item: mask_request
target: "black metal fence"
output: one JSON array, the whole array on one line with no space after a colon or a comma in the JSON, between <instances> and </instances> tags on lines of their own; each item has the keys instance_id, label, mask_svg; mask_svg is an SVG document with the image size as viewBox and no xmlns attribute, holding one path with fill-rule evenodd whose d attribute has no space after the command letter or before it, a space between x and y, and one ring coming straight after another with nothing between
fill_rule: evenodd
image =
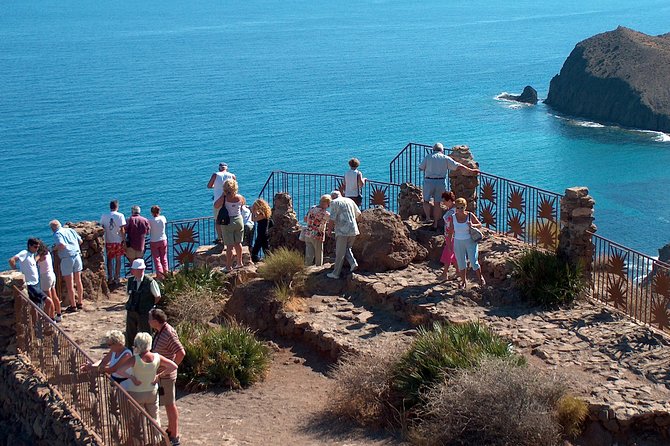
<instances>
[{"instance_id":1,"label":"black metal fence","mask_svg":"<svg viewBox=\"0 0 670 446\"><path fill-rule=\"evenodd\" d=\"M86 427L95 433L105 445L139 444L153 446L170 446L169 438L154 419L149 416L124 389L105 374L83 371L82 366L94 362L89 356L39 308L28 299L25 292L14 287L16 315L17 347L46 378L51 385L56 387L64 399L74 410Z\"/></svg>"},{"instance_id":2,"label":"black metal fence","mask_svg":"<svg viewBox=\"0 0 670 446\"><path fill-rule=\"evenodd\" d=\"M555 249L558 245L558 237L560 229L560 194L487 173L482 172L479 179L477 212L480 219L486 227L499 233L508 234L533 246L539 246L546 249Z\"/></svg>"},{"instance_id":3,"label":"black metal fence","mask_svg":"<svg viewBox=\"0 0 670 446\"><path fill-rule=\"evenodd\" d=\"M651 257L595 234L591 234L594 247L591 288L593 298L610 305L638 321L663 331L670 333L670 266Z\"/></svg>"},{"instance_id":4,"label":"black metal fence","mask_svg":"<svg viewBox=\"0 0 670 446\"><path fill-rule=\"evenodd\" d=\"M424 172L419 170L419 166L423 159L432 153L432 146L410 142L400 151L390 163L389 168L389 181L392 183L401 184L407 182L417 185L423 185ZM449 155L452 149L445 148L445 153Z\"/></svg>"},{"instance_id":5,"label":"black metal fence","mask_svg":"<svg viewBox=\"0 0 670 446\"><path fill-rule=\"evenodd\" d=\"M258 197L265 199L272 206L275 194L282 192L288 193L293 198L293 207L300 222L311 206L318 204L321 196L335 190L343 191L343 183L344 177L341 175L275 171L269 176ZM361 210L380 206L397 213L398 209L399 184L368 180L361 191L362 197Z\"/></svg>"}]
</instances>

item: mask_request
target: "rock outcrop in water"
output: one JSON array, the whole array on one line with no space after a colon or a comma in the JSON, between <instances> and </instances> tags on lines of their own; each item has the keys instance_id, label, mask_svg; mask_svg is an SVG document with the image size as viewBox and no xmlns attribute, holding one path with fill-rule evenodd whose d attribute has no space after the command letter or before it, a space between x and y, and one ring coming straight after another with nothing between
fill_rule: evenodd
<instances>
[{"instance_id":1,"label":"rock outcrop in water","mask_svg":"<svg viewBox=\"0 0 670 446\"><path fill-rule=\"evenodd\" d=\"M560 112L596 121L616 123L624 126L666 132L670 131L670 33L658 36L651 36L623 27L619 27L615 30L596 35L578 43L565 62L559 74L552 79L546 103Z\"/></svg>"},{"instance_id":2,"label":"rock outcrop in water","mask_svg":"<svg viewBox=\"0 0 670 446\"><path fill-rule=\"evenodd\" d=\"M507 93L500 95L500 98L503 99L536 105L538 101L537 91L531 86L526 86L521 94L522 95L512 95Z\"/></svg>"}]
</instances>

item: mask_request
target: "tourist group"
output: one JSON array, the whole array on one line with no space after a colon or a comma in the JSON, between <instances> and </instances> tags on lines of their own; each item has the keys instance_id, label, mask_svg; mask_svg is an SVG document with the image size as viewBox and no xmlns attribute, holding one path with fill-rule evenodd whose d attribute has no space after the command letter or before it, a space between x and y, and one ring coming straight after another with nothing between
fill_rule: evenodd
<instances>
[{"instance_id":1,"label":"tourist group","mask_svg":"<svg viewBox=\"0 0 670 446\"><path fill-rule=\"evenodd\" d=\"M103 341L110 349L101 361L82 367L87 371L97 370L109 373L157 422L159 405L165 406L168 422L167 432L173 445L179 445L178 410L175 401L175 384L178 367L186 353L174 328L169 324L165 313L156 307L162 297L158 283L168 271L166 221L159 206L152 206L150 219L143 217L139 206L133 205L128 220L119 210L119 202L113 199L110 203L110 211L101 217L100 224L104 229L107 273L109 287L121 286L121 264L124 254L130 265L130 274L125 288L128 296L125 333L118 330L107 331ZM434 231L438 231L440 221L444 221L445 244L441 259L445 266L441 278L446 280L449 266L455 265L460 287L465 287L468 260L480 283L484 284L478 259L477 242L481 235L481 224L475 215L467 210L467 201L446 190L445 183L449 171L462 170L475 174L480 172L455 161L445 153L442 143L435 143L431 154L422 161L419 167L425 174L423 189L423 206L426 224ZM320 197L320 201L307 212L299 238L305 242L305 265L323 266L323 246L327 234L333 234L335 239L335 261L333 270L326 275L330 278L340 279L345 258L352 272L359 267L352 251L355 238L360 234L358 222L361 215L362 189L366 181L359 169L360 161L352 157L341 188ZM57 322L61 321L62 313L75 313L82 308L83 289L81 276L83 268L80 246L82 239L74 229L65 227L56 219L49 223L53 233L53 248L57 256L69 299L69 306L62 312L55 286L56 280L51 253L47 244L36 238L28 239L27 248L8 260L12 268L18 267L25 277L29 298ZM251 247L251 262L259 262L261 250L265 256L269 252L268 231L272 226L271 209L266 200L258 199L249 208L239 190L235 175L229 171L227 163L220 163L217 172L212 174L207 187L213 190L213 214L215 221L216 243L226 245L226 272L243 266L242 242ZM147 237L155 270L155 279L145 274L144 251Z\"/></svg>"}]
</instances>

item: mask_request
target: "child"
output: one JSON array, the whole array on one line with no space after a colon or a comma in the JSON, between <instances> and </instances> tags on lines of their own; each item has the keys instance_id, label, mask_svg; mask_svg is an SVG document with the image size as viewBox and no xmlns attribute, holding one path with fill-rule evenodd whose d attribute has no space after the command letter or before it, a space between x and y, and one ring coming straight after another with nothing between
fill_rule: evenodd
<instances>
[{"instance_id":1,"label":"child","mask_svg":"<svg viewBox=\"0 0 670 446\"><path fill-rule=\"evenodd\" d=\"M55 318L53 304L48 296L38 287L39 277L35 256L38 250L40 242L37 238L30 238L27 242L27 249L21 251L9 259L10 268L16 268L18 263L18 268L23 275L30 300L34 303L41 309L43 309L46 314L53 319Z\"/></svg>"},{"instance_id":2,"label":"child","mask_svg":"<svg viewBox=\"0 0 670 446\"><path fill-rule=\"evenodd\" d=\"M55 312L54 322L62 322L61 305L56 289L56 278L54 270L52 257L47 245L41 241L40 242L37 253L37 258L39 274L39 280L42 291L50 298L54 306Z\"/></svg>"},{"instance_id":3,"label":"child","mask_svg":"<svg viewBox=\"0 0 670 446\"><path fill-rule=\"evenodd\" d=\"M441 194L441 206L446 210L443 216L444 224L444 230L445 242L442 254L440 260L444 265L443 271L440 277L440 280L447 280L449 266L453 264L455 266L457 275L459 271L454 250L454 239L453 228L451 224L451 219L455 213L455 206L454 208L455 197L454 193L450 191L446 191Z\"/></svg>"}]
</instances>

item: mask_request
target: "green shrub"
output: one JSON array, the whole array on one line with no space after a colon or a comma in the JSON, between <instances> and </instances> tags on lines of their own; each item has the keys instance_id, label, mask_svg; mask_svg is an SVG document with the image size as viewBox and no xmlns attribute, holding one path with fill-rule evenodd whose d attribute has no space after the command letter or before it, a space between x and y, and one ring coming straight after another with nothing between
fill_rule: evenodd
<instances>
[{"instance_id":1,"label":"green shrub","mask_svg":"<svg viewBox=\"0 0 670 446\"><path fill-rule=\"evenodd\" d=\"M177 331L186 351L186 355L179 369L179 375L180 381L185 383L187 387L194 389L203 389L213 386L222 386L236 389L248 386L264 378L270 363L270 352L267 346L257 340L249 329L235 323L215 327L203 324L183 323L177 326Z\"/></svg>"},{"instance_id":2,"label":"green shrub","mask_svg":"<svg viewBox=\"0 0 670 446\"><path fill-rule=\"evenodd\" d=\"M218 291L224 288L227 284L227 280L224 274L207 266L197 267L187 266L176 272L168 272L162 283L162 294L169 299L172 296L185 291L205 289L213 291Z\"/></svg>"},{"instance_id":3,"label":"green shrub","mask_svg":"<svg viewBox=\"0 0 670 446\"><path fill-rule=\"evenodd\" d=\"M282 247L272 251L258 268L258 272L263 279L271 281L277 284L290 285L295 274L305 270L303 255L297 251Z\"/></svg>"},{"instance_id":4,"label":"green shrub","mask_svg":"<svg viewBox=\"0 0 670 446\"><path fill-rule=\"evenodd\" d=\"M513 260L513 278L515 285L525 299L545 307L552 307L572 303L585 290L587 283L583 274L583 269L581 265L573 266L562 260L556 254L534 250L529 250L519 257Z\"/></svg>"},{"instance_id":5,"label":"green shrub","mask_svg":"<svg viewBox=\"0 0 670 446\"><path fill-rule=\"evenodd\" d=\"M513 353L508 342L495 334L484 325L478 322L472 322L456 325L436 322L431 329L419 328L417 336L409 349L402 357L398 364L396 373L395 386L402 396L404 409L410 409L421 401L421 395L450 374L459 369L465 369L475 367L484 359L488 357L506 358L515 364L525 364L524 358Z\"/></svg>"},{"instance_id":6,"label":"green shrub","mask_svg":"<svg viewBox=\"0 0 670 446\"><path fill-rule=\"evenodd\" d=\"M186 267L177 272L167 274L162 284L162 297L159 305L167 314L171 323L175 326L182 322L209 322L220 314L225 298L227 281L224 274L205 265L204 267Z\"/></svg>"},{"instance_id":7,"label":"green shrub","mask_svg":"<svg viewBox=\"0 0 670 446\"><path fill-rule=\"evenodd\" d=\"M282 283L277 283L274 288L273 291L275 299L276 299L283 304L289 301L293 297L293 293L290 287L286 284Z\"/></svg>"},{"instance_id":8,"label":"green shrub","mask_svg":"<svg viewBox=\"0 0 670 446\"><path fill-rule=\"evenodd\" d=\"M557 402L556 409L559 424L562 426L563 432L564 435L570 438L576 438L582 431L583 425L588 415L589 408L587 403L580 399L570 395L565 395Z\"/></svg>"},{"instance_id":9,"label":"green shrub","mask_svg":"<svg viewBox=\"0 0 670 446\"><path fill-rule=\"evenodd\" d=\"M476 368L459 370L450 376L448 381L442 381L431 389L424 397L425 405L418 415L421 422L416 424L410 434L412 443L430 446L434 445L493 446L555 446L561 443L561 427L553 409L565 391L565 385L555 376L546 375L530 367L519 367L507 360L490 359L482 361Z\"/></svg>"}]
</instances>

